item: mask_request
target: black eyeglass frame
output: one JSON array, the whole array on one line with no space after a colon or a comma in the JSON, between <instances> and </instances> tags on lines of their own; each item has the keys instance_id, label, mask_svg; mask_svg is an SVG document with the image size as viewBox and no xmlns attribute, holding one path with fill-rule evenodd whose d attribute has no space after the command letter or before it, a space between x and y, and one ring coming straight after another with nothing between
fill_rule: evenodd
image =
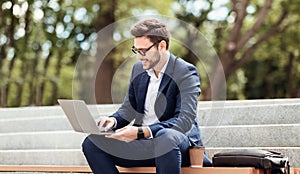
<instances>
[{"instance_id":1,"label":"black eyeglass frame","mask_svg":"<svg viewBox=\"0 0 300 174\"><path fill-rule=\"evenodd\" d=\"M158 41L154 43L149 47L146 49L138 49L134 46L131 47L132 52L135 54L139 54L143 56L146 56L146 53L154 46L162 41L161 39L160 41Z\"/></svg>"}]
</instances>

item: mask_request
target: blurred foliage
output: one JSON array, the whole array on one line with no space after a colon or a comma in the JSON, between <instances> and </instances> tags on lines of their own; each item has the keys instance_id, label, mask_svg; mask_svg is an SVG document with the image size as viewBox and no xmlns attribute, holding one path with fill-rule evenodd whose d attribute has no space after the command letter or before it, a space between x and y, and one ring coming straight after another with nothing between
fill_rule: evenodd
<instances>
[{"instance_id":1,"label":"blurred foliage","mask_svg":"<svg viewBox=\"0 0 300 174\"><path fill-rule=\"evenodd\" d=\"M72 98L72 86L75 67L78 58L81 52L94 53L98 44L94 44L97 31L111 23L131 16L154 15L163 15L178 18L189 23L201 31L214 46L220 58L224 55L230 34L235 24L236 14L233 9L232 3L228 0L217 1L205 0L185 0L145 1L137 1L131 0L125 1L83 0L2 0L0 5L0 86L1 106L56 105L56 98ZM261 36L270 31L282 13L288 12L281 24L276 29L277 33L272 35L247 55L248 59L227 76L227 99L234 99L300 97L300 54L299 45L300 41L299 26L300 19L299 10L300 4L292 0L272 1L272 5L263 21L262 25L256 29L252 37L232 57L233 62L242 58L247 49L259 40ZM116 73L113 77L113 100L117 103L121 102L127 87L132 62L136 61L130 54L130 48L132 44L127 33L120 29L128 27L120 26L113 31L115 39L121 40L125 38L128 40L117 46L109 56L112 65L111 72ZM202 90L204 94L209 85L208 73L214 71L214 67L206 67L196 59L194 54L173 39L170 49L175 54L198 66L202 84ZM251 0L247 6L245 19L243 20L240 37L253 27L265 2L257 0ZM107 14L113 15L109 21ZM244 1L236 1L240 4ZM129 23L125 25L133 25Z\"/></svg>"},{"instance_id":2,"label":"blurred foliage","mask_svg":"<svg viewBox=\"0 0 300 174\"><path fill-rule=\"evenodd\" d=\"M299 70L300 60L300 49L299 45L300 41L300 18L299 9L300 5L298 2L290 0L268 1L249 0L239 1L216 1L204 0L200 1L196 0L179 0L180 9L177 13L177 17L192 24L200 30L214 46L223 65L227 82L227 99L250 99L273 98L300 97L300 74ZM229 50L227 46L239 45L242 38L253 30L252 36L245 42L245 45L237 49ZM238 12L245 12L245 16L241 23L238 24L237 18L237 13L234 8L235 2ZM241 31L231 34L232 30L238 25L241 25ZM209 85L207 81L201 81L205 83L202 87L205 94ZM207 75L208 71L200 73L203 79L208 79ZM182 57L192 57L191 53L187 53ZM265 17L260 12L264 10L266 10ZM258 20L263 20L260 25L256 24ZM212 66L211 70L214 71L216 68ZM243 11L243 4L247 4ZM270 8L265 4L270 3Z\"/></svg>"},{"instance_id":3,"label":"blurred foliage","mask_svg":"<svg viewBox=\"0 0 300 174\"><path fill-rule=\"evenodd\" d=\"M96 3L87 7L83 7L81 1L73 1L69 0L63 1L49 0L45 1L37 0L15 0L13 1L1 1L0 6L1 25L0 34L1 45L0 53L1 81L0 85L1 89L1 106L51 105L55 104L58 97L71 97L71 86L72 72L80 49L89 49L89 42L91 34L94 30L92 24L95 14L99 8Z\"/></svg>"}]
</instances>

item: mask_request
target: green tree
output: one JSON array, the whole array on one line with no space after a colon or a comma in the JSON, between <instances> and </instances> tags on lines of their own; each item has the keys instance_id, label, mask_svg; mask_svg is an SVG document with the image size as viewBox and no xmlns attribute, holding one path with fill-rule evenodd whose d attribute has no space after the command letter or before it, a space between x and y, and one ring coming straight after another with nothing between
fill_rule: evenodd
<instances>
[{"instance_id":1,"label":"green tree","mask_svg":"<svg viewBox=\"0 0 300 174\"><path fill-rule=\"evenodd\" d=\"M49 0L45 1L37 0L9 1L0 1L1 26L0 33L1 46L0 51L1 82L0 86L1 90L1 106L48 105L54 105L58 96L67 97L71 97L71 93L67 94L59 94L59 85L62 90L66 82L70 83L70 80L61 81L61 71L62 67L67 67L74 66L79 49L88 49L84 46L88 44L91 34L94 30L91 24L93 20L95 11L97 11L97 6L92 5L86 7L79 1L73 1L67 0L63 1ZM72 77L62 77L68 79Z\"/></svg>"},{"instance_id":2,"label":"green tree","mask_svg":"<svg viewBox=\"0 0 300 174\"><path fill-rule=\"evenodd\" d=\"M120 19L138 14L142 14L146 12L166 14L171 13L170 7L172 0L155 3L151 1L137 2L132 0L128 1L115 1L92 0L88 1L72 0L8 0L0 2L0 65L1 69L0 74L0 86L1 106L51 105L56 104L56 98L72 98L72 89L73 71L79 55L83 52L88 54L95 49L93 44L96 33L108 25ZM99 103L111 103L110 86L112 78L117 66L125 59L121 56L117 57L114 49L105 60L98 72L96 80L97 98ZM83 86L81 92L84 93L88 89ZM115 32L113 29L107 37L112 36ZM104 41L97 43L101 45L108 44ZM125 50L121 46L118 50Z\"/></svg>"},{"instance_id":3,"label":"green tree","mask_svg":"<svg viewBox=\"0 0 300 174\"><path fill-rule=\"evenodd\" d=\"M288 97L300 97L299 39L299 3L291 0L267 1L250 0L215 1L207 0L171 0L154 2L152 1L114 1L94 0L87 1L75 0L8 0L0 2L0 89L1 106L54 105L57 98L71 98L74 69L80 54L85 53L89 55L96 50L96 57L101 55L101 49L111 44L108 40L117 36L121 41L125 37L127 41L117 46L106 56L96 74L95 85L96 99L98 103L112 103L111 85L115 72L126 59L132 43L130 38L124 30L134 24L129 23L112 29L102 40L94 38L98 32L113 23L128 17L149 14L154 14L172 16L175 12L179 18L193 25L205 34L209 40L213 43L220 58L222 66L217 64L208 68L209 72L205 72L199 67L202 78L203 99L211 99L212 87L216 92L222 82L219 78L224 70L227 81L228 99L261 98ZM175 53L192 63L201 66L193 53L174 41L171 45ZM119 72L120 79L115 82L118 89L112 89L118 94L126 88L125 82L130 70L126 67L127 74ZM190 31L185 31L184 42L189 44L187 48L199 48ZM89 86L83 83L78 92L79 97L84 98ZM211 74L210 85L206 73Z\"/></svg>"},{"instance_id":4,"label":"green tree","mask_svg":"<svg viewBox=\"0 0 300 174\"><path fill-rule=\"evenodd\" d=\"M256 74L248 68L242 66L248 61L254 58L253 54L267 43L276 36L286 34L285 32L289 27L294 26L299 22L299 13L294 9L298 9L299 4L294 1L277 1L267 0L263 2L252 0L242 0L240 1L236 0L226 3L221 6L215 7L218 1L211 1L207 0L197 1L192 0L190 1L179 1L183 7L190 7L189 3L193 4L200 2L206 4L204 9L184 8L184 11L179 13L179 17L190 22L203 31L212 30L214 31L212 39L221 61L221 64L217 64L211 68L211 83L204 91L203 98L207 100L211 99L211 90L218 91L214 94L218 97L221 84L224 83L221 79L223 72L227 80L228 97L232 99L248 97L252 98L251 96L243 94L245 89L239 85L245 85L247 81L244 70L247 69L248 74ZM223 18L214 19L209 16L216 11L223 14ZM293 43L287 42L284 46L294 45L295 43L299 42L299 39L295 39ZM293 46L292 52L299 52L299 48ZM242 80L243 84L240 84L235 80ZM284 35L282 39L286 40L288 35ZM272 55L268 53L267 57L272 57ZM222 12L222 8L228 9ZM277 53L283 51L279 49Z\"/></svg>"},{"instance_id":5,"label":"green tree","mask_svg":"<svg viewBox=\"0 0 300 174\"><path fill-rule=\"evenodd\" d=\"M299 41L300 43L299 22L300 24L299 18L297 6L296 4L286 4L282 3L276 5L285 6L289 12L289 16L286 20L285 28L282 28L280 33L271 38L255 51L251 60L247 61L243 67L248 80L245 86L245 91L244 91L246 98L280 98L285 97L289 98L294 97L300 97L300 91L300 56ZM271 16L268 20L272 20Z\"/></svg>"}]
</instances>

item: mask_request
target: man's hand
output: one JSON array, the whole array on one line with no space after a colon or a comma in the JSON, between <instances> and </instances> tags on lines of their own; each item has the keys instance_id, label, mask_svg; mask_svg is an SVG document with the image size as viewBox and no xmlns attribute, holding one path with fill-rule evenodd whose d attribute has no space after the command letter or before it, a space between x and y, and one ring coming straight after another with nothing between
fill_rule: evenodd
<instances>
[{"instance_id":1,"label":"man's hand","mask_svg":"<svg viewBox=\"0 0 300 174\"><path fill-rule=\"evenodd\" d=\"M100 119L97 124L100 130L103 130L103 128L105 132L112 129L115 124L115 120L113 118L109 117L103 117L105 118L100 118Z\"/></svg>"},{"instance_id":2,"label":"man's hand","mask_svg":"<svg viewBox=\"0 0 300 174\"><path fill-rule=\"evenodd\" d=\"M137 139L138 127L134 126L128 126L124 127L115 131L115 133L111 135L108 135L105 137L109 138L113 138L121 141L130 142Z\"/></svg>"},{"instance_id":3,"label":"man's hand","mask_svg":"<svg viewBox=\"0 0 300 174\"><path fill-rule=\"evenodd\" d=\"M113 138L122 141L129 142L133 141L137 139L138 127L134 126L127 126L125 127L124 127L115 131L115 133L111 135L108 135L105 137L109 138ZM147 138L151 135L149 130L145 127L142 128L144 133L145 138Z\"/></svg>"}]
</instances>

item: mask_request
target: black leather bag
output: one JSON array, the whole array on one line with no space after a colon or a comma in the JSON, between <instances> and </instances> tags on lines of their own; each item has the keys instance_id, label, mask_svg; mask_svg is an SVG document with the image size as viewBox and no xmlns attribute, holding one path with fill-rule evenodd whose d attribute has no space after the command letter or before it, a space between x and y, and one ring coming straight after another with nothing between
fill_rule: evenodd
<instances>
[{"instance_id":1,"label":"black leather bag","mask_svg":"<svg viewBox=\"0 0 300 174\"><path fill-rule=\"evenodd\" d=\"M240 149L238 150L231 150L218 153L214 154L213 158L213 166L218 167L253 167L261 169L264 169L265 172L270 169L272 174L290 174L289 160L280 153L271 151L255 149Z\"/></svg>"}]
</instances>

